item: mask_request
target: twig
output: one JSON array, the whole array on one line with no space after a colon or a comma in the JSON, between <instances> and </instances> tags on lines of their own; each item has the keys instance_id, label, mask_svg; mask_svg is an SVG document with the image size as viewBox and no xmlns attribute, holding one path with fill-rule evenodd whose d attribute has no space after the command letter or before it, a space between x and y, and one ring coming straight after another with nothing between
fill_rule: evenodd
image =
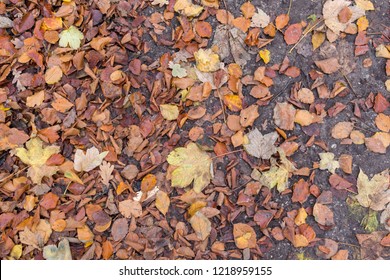
<instances>
[{"instance_id":1,"label":"twig","mask_svg":"<svg viewBox=\"0 0 390 280\"><path fill-rule=\"evenodd\" d=\"M225 109L222 99L221 95L218 88L217 87L217 92L219 99L223 115L224 121L225 124L227 121L225 110Z\"/></svg>"},{"instance_id":2,"label":"twig","mask_svg":"<svg viewBox=\"0 0 390 280\"><path fill-rule=\"evenodd\" d=\"M0 180L0 186L2 186L10 179L14 176L27 169L29 167L27 166L23 168L22 169L11 174Z\"/></svg>"},{"instance_id":3,"label":"twig","mask_svg":"<svg viewBox=\"0 0 390 280\"><path fill-rule=\"evenodd\" d=\"M355 91L352 85L346 75L341 71L340 72L344 78L347 82L347 83L356 97L359 97Z\"/></svg>"},{"instance_id":4,"label":"twig","mask_svg":"<svg viewBox=\"0 0 390 280\"><path fill-rule=\"evenodd\" d=\"M243 149L239 149L241 150L236 150L226 153L219 155L216 156L211 158L212 160L216 158L225 156L231 154L244 151Z\"/></svg>"},{"instance_id":5,"label":"twig","mask_svg":"<svg viewBox=\"0 0 390 280\"><path fill-rule=\"evenodd\" d=\"M320 20L307 30L299 40L290 50L288 53L291 53L295 48L306 36L308 34L320 23L324 21L324 19L322 19Z\"/></svg>"},{"instance_id":6,"label":"twig","mask_svg":"<svg viewBox=\"0 0 390 280\"><path fill-rule=\"evenodd\" d=\"M292 2L294 1L290 0L289 5L288 11L287 14L289 17L291 9L292 6Z\"/></svg>"}]
</instances>

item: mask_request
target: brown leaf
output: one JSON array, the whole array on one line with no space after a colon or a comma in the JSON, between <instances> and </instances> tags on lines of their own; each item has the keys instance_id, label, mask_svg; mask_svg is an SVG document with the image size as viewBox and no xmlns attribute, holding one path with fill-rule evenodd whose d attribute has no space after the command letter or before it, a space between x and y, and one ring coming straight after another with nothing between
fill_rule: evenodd
<instances>
[{"instance_id":1,"label":"brown leaf","mask_svg":"<svg viewBox=\"0 0 390 280\"><path fill-rule=\"evenodd\" d=\"M288 45L294 44L298 42L302 34L302 26L300 23L296 23L289 26L285 31L284 35L284 39Z\"/></svg>"},{"instance_id":2,"label":"brown leaf","mask_svg":"<svg viewBox=\"0 0 390 280\"><path fill-rule=\"evenodd\" d=\"M170 199L166 192L160 191L157 192L156 196L156 200L155 204L157 209L164 215L167 213L170 205Z\"/></svg>"},{"instance_id":3,"label":"brown leaf","mask_svg":"<svg viewBox=\"0 0 390 280\"><path fill-rule=\"evenodd\" d=\"M349 136L352 131L354 126L352 122L339 122L332 128L331 133L332 137L336 139L343 139L349 137Z\"/></svg>"},{"instance_id":4,"label":"brown leaf","mask_svg":"<svg viewBox=\"0 0 390 280\"><path fill-rule=\"evenodd\" d=\"M136 218L141 216L142 214L142 207L140 203L141 202L130 200L132 199L127 199L129 200L126 200L119 202L119 206L118 208L120 212L125 218L129 218L134 217Z\"/></svg>"},{"instance_id":5,"label":"brown leaf","mask_svg":"<svg viewBox=\"0 0 390 280\"><path fill-rule=\"evenodd\" d=\"M390 102L380 93L378 93L375 98L374 103L374 111L377 113L381 113L385 111L390 105ZM388 61L390 61L389 59Z\"/></svg>"},{"instance_id":6,"label":"brown leaf","mask_svg":"<svg viewBox=\"0 0 390 280\"><path fill-rule=\"evenodd\" d=\"M195 29L198 35L205 38L210 38L212 34L212 29L211 24L205 21L197 21L195 25Z\"/></svg>"},{"instance_id":7,"label":"brown leaf","mask_svg":"<svg viewBox=\"0 0 390 280\"><path fill-rule=\"evenodd\" d=\"M256 246L256 234L253 228L250 226L246 224L242 223L237 223L239 224L234 224L233 229L233 234L236 246L240 249L253 248L257 247Z\"/></svg>"},{"instance_id":8,"label":"brown leaf","mask_svg":"<svg viewBox=\"0 0 390 280\"><path fill-rule=\"evenodd\" d=\"M339 161L340 167L344 172L348 174L352 174L352 161L353 159L351 155L346 154L342 154L339 158Z\"/></svg>"},{"instance_id":9,"label":"brown leaf","mask_svg":"<svg viewBox=\"0 0 390 280\"><path fill-rule=\"evenodd\" d=\"M108 240L107 240L102 243L102 255L103 259L107 260L110 259L113 253L113 247L112 243Z\"/></svg>"},{"instance_id":10,"label":"brown leaf","mask_svg":"<svg viewBox=\"0 0 390 280\"><path fill-rule=\"evenodd\" d=\"M198 211L191 217L190 222L191 225L195 232L197 237L202 241L206 239L210 234L211 230L211 222L202 213Z\"/></svg>"},{"instance_id":11,"label":"brown leaf","mask_svg":"<svg viewBox=\"0 0 390 280\"><path fill-rule=\"evenodd\" d=\"M368 150L375 153L386 154L386 148L383 142L379 139L373 138L375 137L365 138L365 144Z\"/></svg>"},{"instance_id":12,"label":"brown leaf","mask_svg":"<svg viewBox=\"0 0 390 280\"><path fill-rule=\"evenodd\" d=\"M258 105L252 105L247 108L242 110L241 109L240 118L240 123L242 127L245 127L252 126L254 122L259 116L258 109Z\"/></svg>"},{"instance_id":13,"label":"brown leaf","mask_svg":"<svg viewBox=\"0 0 390 280\"><path fill-rule=\"evenodd\" d=\"M331 228L335 225L334 220L334 215L332 211L325 205L318 203L316 203L313 208L313 215L315 219L319 225L324 227L325 228Z\"/></svg>"},{"instance_id":14,"label":"brown leaf","mask_svg":"<svg viewBox=\"0 0 390 280\"><path fill-rule=\"evenodd\" d=\"M302 179L301 179L296 183L295 183L293 187L293 191L292 202L299 202L302 204L306 201L310 194L309 190L309 186L308 182L307 182Z\"/></svg>"},{"instance_id":15,"label":"brown leaf","mask_svg":"<svg viewBox=\"0 0 390 280\"><path fill-rule=\"evenodd\" d=\"M289 20L290 19L288 14L280 14L282 15L278 15L275 20L275 24L276 28L280 30L284 28L288 24Z\"/></svg>"},{"instance_id":16,"label":"brown leaf","mask_svg":"<svg viewBox=\"0 0 390 280\"><path fill-rule=\"evenodd\" d=\"M275 124L276 125L282 129L287 130L293 130L294 128L294 120L296 112L295 108L290 104L286 102L282 102L284 103L277 103L275 107L274 108L274 114L273 116Z\"/></svg>"},{"instance_id":17,"label":"brown leaf","mask_svg":"<svg viewBox=\"0 0 390 280\"><path fill-rule=\"evenodd\" d=\"M329 182L331 186L338 190L343 190L348 189L352 187L352 184L343 178L336 174L332 174L329 178Z\"/></svg>"},{"instance_id":18,"label":"brown leaf","mask_svg":"<svg viewBox=\"0 0 390 280\"><path fill-rule=\"evenodd\" d=\"M261 229L265 229L273 218L274 217L274 213L273 211L265 210L261 210L257 211L253 218L256 223L258 224Z\"/></svg>"},{"instance_id":19,"label":"brown leaf","mask_svg":"<svg viewBox=\"0 0 390 280\"><path fill-rule=\"evenodd\" d=\"M331 74L339 70L341 66L339 65L338 60L337 58L331 58L327 59L318 61L315 61L315 63L323 72L327 74Z\"/></svg>"},{"instance_id":20,"label":"brown leaf","mask_svg":"<svg viewBox=\"0 0 390 280\"><path fill-rule=\"evenodd\" d=\"M12 149L24 144L29 138L29 136L25 133L15 128L10 128L6 125L0 123L0 151Z\"/></svg>"},{"instance_id":21,"label":"brown leaf","mask_svg":"<svg viewBox=\"0 0 390 280\"><path fill-rule=\"evenodd\" d=\"M121 239L125 238L128 232L129 228L128 223L126 218L122 218L115 220L112 226L111 231L113 239L113 240L117 242L123 240Z\"/></svg>"}]
</instances>

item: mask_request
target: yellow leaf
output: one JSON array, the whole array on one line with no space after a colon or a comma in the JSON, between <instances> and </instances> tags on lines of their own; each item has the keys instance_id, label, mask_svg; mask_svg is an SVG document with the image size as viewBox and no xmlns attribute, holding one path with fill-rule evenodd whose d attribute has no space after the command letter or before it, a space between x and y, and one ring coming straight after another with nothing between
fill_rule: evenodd
<instances>
[{"instance_id":1,"label":"yellow leaf","mask_svg":"<svg viewBox=\"0 0 390 280\"><path fill-rule=\"evenodd\" d=\"M83 181L73 172L74 171L69 170L64 173L64 176L74 182L78 183L82 185L84 185Z\"/></svg>"},{"instance_id":2,"label":"yellow leaf","mask_svg":"<svg viewBox=\"0 0 390 280\"><path fill-rule=\"evenodd\" d=\"M239 95L231 94L227 94L223 96L223 100L225 104L231 111L236 112L240 111L242 108L242 101Z\"/></svg>"},{"instance_id":3,"label":"yellow leaf","mask_svg":"<svg viewBox=\"0 0 390 280\"><path fill-rule=\"evenodd\" d=\"M265 50L260 50L259 52L259 56L261 57L265 64L268 64L270 60L271 54L269 50L267 49L263 49Z\"/></svg>"},{"instance_id":4,"label":"yellow leaf","mask_svg":"<svg viewBox=\"0 0 390 280\"><path fill-rule=\"evenodd\" d=\"M196 234L199 239L203 241L204 240L210 235L211 229L211 223L206 216L205 216L200 212L196 212L194 216L191 217L190 222L190 223Z\"/></svg>"},{"instance_id":5,"label":"yellow leaf","mask_svg":"<svg viewBox=\"0 0 390 280\"><path fill-rule=\"evenodd\" d=\"M169 164L177 167L172 173L172 186L184 188L190 185L194 181L193 187L196 193L200 193L209 183L212 177L210 171L212 165L212 161L208 154L201 150L196 144L191 142L186 148L182 147L174 150L168 155L167 160Z\"/></svg>"},{"instance_id":6,"label":"yellow leaf","mask_svg":"<svg viewBox=\"0 0 390 280\"><path fill-rule=\"evenodd\" d=\"M87 225L85 225L77 229L77 237L79 240L87 245L87 244L91 245L90 244L92 241L93 243L94 235L90 229Z\"/></svg>"},{"instance_id":7,"label":"yellow leaf","mask_svg":"<svg viewBox=\"0 0 390 280\"><path fill-rule=\"evenodd\" d=\"M364 17L361 17L357 20L358 32L364 31L368 28L369 24L369 22L366 17L367 16L362 16Z\"/></svg>"},{"instance_id":8,"label":"yellow leaf","mask_svg":"<svg viewBox=\"0 0 390 280\"><path fill-rule=\"evenodd\" d=\"M375 10L374 6L372 2L368 0L355 0L356 4L356 6L364 10Z\"/></svg>"},{"instance_id":9,"label":"yellow leaf","mask_svg":"<svg viewBox=\"0 0 390 280\"><path fill-rule=\"evenodd\" d=\"M356 198L360 205L364 207L370 208L375 211L380 211L386 209L386 204L390 202L390 190L388 190L389 186L389 170L385 170L377 174L370 180L366 174L361 170L360 171L357 182L358 194Z\"/></svg>"},{"instance_id":10,"label":"yellow leaf","mask_svg":"<svg viewBox=\"0 0 390 280\"><path fill-rule=\"evenodd\" d=\"M312 39L313 51L320 47L325 40L325 33L321 32L314 32L313 36L312 34Z\"/></svg>"},{"instance_id":11,"label":"yellow leaf","mask_svg":"<svg viewBox=\"0 0 390 280\"><path fill-rule=\"evenodd\" d=\"M199 49L198 51L194 53L194 55L196 62L196 66L200 71L205 72L212 72L216 71L220 69L220 62L218 54L214 53L211 49Z\"/></svg>"},{"instance_id":12,"label":"yellow leaf","mask_svg":"<svg viewBox=\"0 0 390 280\"><path fill-rule=\"evenodd\" d=\"M176 120L179 115L179 111L178 106L169 104L161 104L160 107L161 113L164 118L164 119L169 120Z\"/></svg>"},{"instance_id":13,"label":"yellow leaf","mask_svg":"<svg viewBox=\"0 0 390 280\"><path fill-rule=\"evenodd\" d=\"M291 172L295 171L295 167L293 165L286 157L284 153L281 149L277 149L280 155L279 163L275 158L271 157L271 167L268 171L261 173L255 169L253 171L251 175L252 178L259 181L263 185L270 189L276 186L278 191L281 192L287 188L289 175Z\"/></svg>"},{"instance_id":14,"label":"yellow leaf","mask_svg":"<svg viewBox=\"0 0 390 280\"><path fill-rule=\"evenodd\" d=\"M386 47L386 46L382 44L376 47L376 57L380 57L390 59L390 52Z\"/></svg>"},{"instance_id":15,"label":"yellow leaf","mask_svg":"<svg viewBox=\"0 0 390 280\"><path fill-rule=\"evenodd\" d=\"M47 30L58 30L62 28L62 18L57 18L53 17L55 18L43 18L42 25L42 29L46 31Z\"/></svg>"},{"instance_id":16,"label":"yellow leaf","mask_svg":"<svg viewBox=\"0 0 390 280\"><path fill-rule=\"evenodd\" d=\"M44 163L49 159L51 155L58 153L61 149L57 146L53 146L43 147L43 142L38 138L31 138L26 144L27 149L23 148L16 148L15 151L16 156L18 156L22 162L30 166L27 173L32 180L34 184L40 184L43 177L45 176L50 177L58 171L58 167L54 166L48 166Z\"/></svg>"},{"instance_id":17,"label":"yellow leaf","mask_svg":"<svg viewBox=\"0 0 390 280\"><path fill-rule=\"evenodd\" d=\"M58 66L53 66L46 71L45 76L45 82L50 85L53 84L54 84L60 81L62 77L63 73L60 67Z\"/></svg>"},{"instance_id":18,"label":"yellow leaf","mask_svg":"<svg viewBox=\"0 0 390 280\"><path fill-rule=\"evenodd\" d=\"M334 154L329 152L325 152L327 153L320 153L319 155L321 159L319 168L322 170L327 170L333 174L334 174L336 169L340 167L339 162L334 160Z\"/></svg>"},{"instance_id":19,"label":"yellow leaf","mask_svg":"<svg viewBox=\"0 0 390 280\"><path fill-rule=\"evenodd\" d=\"M306 247L310 244L309 243L307 239L304 235L300 234L296 234L298 235L294 235L294 241L293 243L294 247L298 248L299 247Z\"/></svg>"},{"instance_id":20,"label":"yellow leaf","mask_svg":"<svg viewBox=\"0 0 390 280\"><path fill-rule=\"evenodd\" d=\"M207 202L199 200L191 204L191 205L188 210L188 213L190 217L192 216L198 211L206 206L207 206Z\"/></svg>"},{"instance_id":21,"label":"yellow leaf","mask_svg":"<svg viewBox=\"0 0 390 280\"><path fill-rule=\"evenodd\" d=\"M14 245L10 253L10 257L16 260L20 259L20 258L22 255L22 245L18 244L20 245Z\"/></svg>"},{"instance_id":22,"label":"yellow leaf","mask_svg":"<svg viewBox=\"0 0 390 280\"><path fill-rule=\"evenodd\" d=\"M164 215L167 213L170 205L170 200L168 195L164 192L160 190L160 191L157 192L156 196L156 200L155 204L157 209Z\"/></svg>"},{"instance_id":23,"label":"yellow leaf","mask_svg":"<svg viewBox=\"0 0 390 280\"><path fill-rule=\"evenodd\" d=\"M177 0L174 6L174 10L177 12L179 12L184 15L188 17L193 17L197 16L202 12L203 8L202 6L197 5L193 4L191 0Z\"/></svg>"},{"instance_id":24,"label":"yellow leaf","mask_svg":"<svg viewBox=\"0 0 390 280\"><path fill-rule=\"evenodd\" d=\"M84 37L83 33L79 31L76 27L72 25L67 29L62 31L59 35L60 39L59 44L60 47L67 47L69 44L69 48L76 49L80 48L81 42L81 41Z\"/></svg>"},{"instance_id":25,"label":"yellow leaf","mask_svg":"<svg viewBox=\"0 0 390 280\"><path fill-rule=\"evenodd\" d=\"M297 216L296 216L294 221L297 226L302 225L300 224L304 224L306 223L306 219L308 215L307 214L304 208L303 207L299 209L298 212Z\"/></svg>"}]
</instances>

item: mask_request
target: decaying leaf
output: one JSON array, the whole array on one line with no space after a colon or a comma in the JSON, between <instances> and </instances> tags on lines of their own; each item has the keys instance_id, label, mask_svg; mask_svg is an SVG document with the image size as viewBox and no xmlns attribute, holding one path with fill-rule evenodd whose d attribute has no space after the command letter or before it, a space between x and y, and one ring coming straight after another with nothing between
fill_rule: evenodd
<instances>
[{"instance_id":1,"label":"decaying leaf","mask_svg":"<svg viewBox=\"0 0 390 280\"><path fill-rule=\"evenodd\" d=\"M108 153L108 151L107 151L100 153L96 147L92 147L92 148L87 149L86 153L79 149L76 150L74 160L74 169L77 171L82 172L80 171L88 172L92 170L101 164L103 160Z\"/></svg>"},{"instance_id":2,"label":"decaying leaf","mask_svg":"<svg viewBox=\"0 0 390 280\"><path fill-rule=\"evenodd\" d=\"M257 8L257 12L252 16L251 23L251 27L258 27L263 28L267 26L270 22L270 18L264 11L259 8Z\"/></svg>"},{"instance_id":3,"label":"decaying leaf","mask_svg":"<svg viewBox=\"0 0 390 280\"><path fill-rule=\"evenodd\" d=\"M209 183L212 178L212 173L211 175L210 169L212 165L212 161L208 154L203 151L194 143L189 143L186 148L181 147L174 150L168 155L167 160L169 164L177 167L172 173L172 186L184 188L190 185L194 181L193 189L198 193L202 191Z\"/></svg>"},{"instance_id":4,"label":"decaying leaf","mask_svg":"<svg viewBox=\"0 0 390 280\"><path fill-rule=\"evenodd\" d=\"M42 141L38 138L31 138L26 144L26 148L16 148L15 153L20 159L24 163L30 166L27 173L32 180L34 184L40 184L43 177L50 177L56 173L59 170L57 166L47 166L46 161L54 154L58 153L61 149L57 146L50 146L44 147Z\"/></svg>"},{"instance_id":5,"label":"decaying leaf","mask_svg":"<svg viewBox=\"0 0 390 280\"><path fill-rule=\"evenodd\" d=\"M59 35L60 40L59 41L59 46L63 47L67 47L68 46L73 49L79 49L81 45L81 41L84 37L83 33L79 31L76 27L72 25L67 29L62 31Z\"/></svg>"},{"instance_id":6,"label":"decaying leaf","mask_svg":"<svg viewBox=\"0 0 390 280\"><path fill-rule=\"evenodd\" d=\"M183 68L182 68L180 64L172 64L171 66L172 72L172 76L175 77L182 78L187 76L187 70Z\"/></svg>"},{"instance_id":7,"label":"decaying leaf","mask_svg":"<svg viewBox=\"0 0 390 280\"><path fill-rule=\"evenodd\" d=\"M234 224L233 230L233 234L236 246L240 249L253 248L255 248L257 239L256 238L256 234L253 228L250 226L246 224L242 223L237 223L239 224Z\"/></svg>"},{"instance_id":8,"label":"decaying leaf","mask_svg":"<svg viewBox=\"0 0 390 280\"><path fill-rule=\"evenodd\" d=\"M380 211L385 209L387 204L390 202L389 177L389 171L385 170L377 174L370 180L366 174L361 170L360 171L358 177L357 186L358 190L358 194L356 198L360 204L364 207L369 208L375 211Z\"/></svg>"},{"instance_id":9,"label":"decaying leaf","mask_svg":"<svg viewBox=\"0 0 390 280\"><path fill-rule=\"evenodd\" d=\"M43 248L43 257L47 260L72 260L72 257L69 245L69 241L66 239L64 239L58 243L58 247L55 245L48 245Z\"/></svg>"},{"instance_id":10,"label":"decaying leaf","mask_svg":"<svg viewBox=\"0 0 390 280\"><path fill-rule=\"evenodd\" d=\"M12 149L17 147L20 145L24 144L29 138L29 136L25 133L15 128L10 128L6 125L4 124L0 124L0 151L2 151Z\"/></svg>"},{"instance_id":11,"label":"decaying leaf","mask_svg":"<svg viewBox=\"0 0 390 280\"><path fill-rule=\"evenodd\" d=\"M197 211L190 219L189 221L196 234L199 239L203 241L204 240L210 235L211 229L211 223L208 218L201 213L202 212Z\"/></svg>"},{"instance_id":12,"label":"decaying leaf","mask_svg":"<svg viewBox=\"0 0 390 280\"><path fill-rule=\"evenodd\" d=\"M262 136L261 132L256 128L250 132L246 136L248 143L243 145L246 152L255 157L265 159L270 159L272 155L276 153L276 148L274 144L278 138L278 133L274 132L263 135Z\"/></svg>"},{"instance_id":13,"label":"decaying leaf","mask_svg":"<svg viewBox=\"0 0 390 280\"><path fill-rule=\"evenodd\" d=\"M339 162L335 160L334 159L335 154L328 152L324 153L319 153L319 155L321 159L319 168L322 170L327 170L333 174L334 174L336 169L340 167Z\"/></svg>"},{"instance_id":14,"label":"decaying leaf","mask_svg":"<svg viewBox=\"0 0 390 280\"><path fill-rule=\"evenodd\" d=\"M268 171L260 173L257 169L253 169L251 176L254 179L259 181L263 185L271 189L276 186L278 191L281 192L285 190L288 186L288 182L289 174L295 170L295 168L291 162L287 158L282 150L278 149L280 155L280 159L278 160L275 158L271 157L271 167Z\"/></svg>"}]
</instances>

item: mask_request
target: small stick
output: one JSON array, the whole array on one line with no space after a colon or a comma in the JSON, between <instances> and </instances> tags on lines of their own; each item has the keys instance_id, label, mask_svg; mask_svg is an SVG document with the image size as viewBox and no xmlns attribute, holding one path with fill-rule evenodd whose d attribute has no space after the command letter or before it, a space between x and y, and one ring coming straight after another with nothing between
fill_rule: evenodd
<instances>
[{"instance_id":1,"label":"small stick","mask_svg":"<svg viewBox=\"0 0 390 280\"><path fill-rule=\"evenodd\" d=\"M225 124L227 121L225 110L221 95L218 88L217 87L217 92L219 99L223 115L224 121Z\"/></svg>"},{"instance_id":2,"label":"small stick","mask_svg":"<svg viewBox=\"0 0 390 280\"><path fill-rule=\"evenodd\" d=\"M347 82L352 91L357 98L358 96L353 87L352 86L352 85L346 75L340 71L340 72L344 78Z\"/></svg>"},{"instance_id":3,"label":"small stick","mask_svg":"<svg viewBox=\"0 0 390 280\"><path fill-rule=\"evenodd\" d=\"M225 156L231 154L244 151L243 149L239 149L241 150L236 150L226 153L216 156L211 158L212 160L216 158Z\"/></svg>"},{"instance_id":4,"label":"small stick","mask_svg":"<svg viewBox=\"0 0 390 280\"><path fill-rule=\"evenodd\" d=\"M23 168L22 169L11 174L0 180L0 186L4 186L2 185L4 184L10 179L14 176L27 169L29 167L27 166Z\"/></svg>"},{"instance_id":5,"label":"small stick","mask_svg":"<svg viewBox=\"0 0 390 280\"><path fill-rule=\"evenodd\" d=\"M289 5L288 11L287 14L289 17L291 9L292 6L292 2L294 1L290 0Z\"/></svg>"},{"instance_id":6,"label":"small stick","mask_svg":"<svg viewBox=\"0 0 390 280\"><path fill-rule=\"evenodd\" d=\"M320 23L324 21L324 19L322 19L320 20L305 32L303 35L296 44L292 47L288 53L291 53L295 48L306 36L308 34Z\"/></svg>"}]
</instances>

